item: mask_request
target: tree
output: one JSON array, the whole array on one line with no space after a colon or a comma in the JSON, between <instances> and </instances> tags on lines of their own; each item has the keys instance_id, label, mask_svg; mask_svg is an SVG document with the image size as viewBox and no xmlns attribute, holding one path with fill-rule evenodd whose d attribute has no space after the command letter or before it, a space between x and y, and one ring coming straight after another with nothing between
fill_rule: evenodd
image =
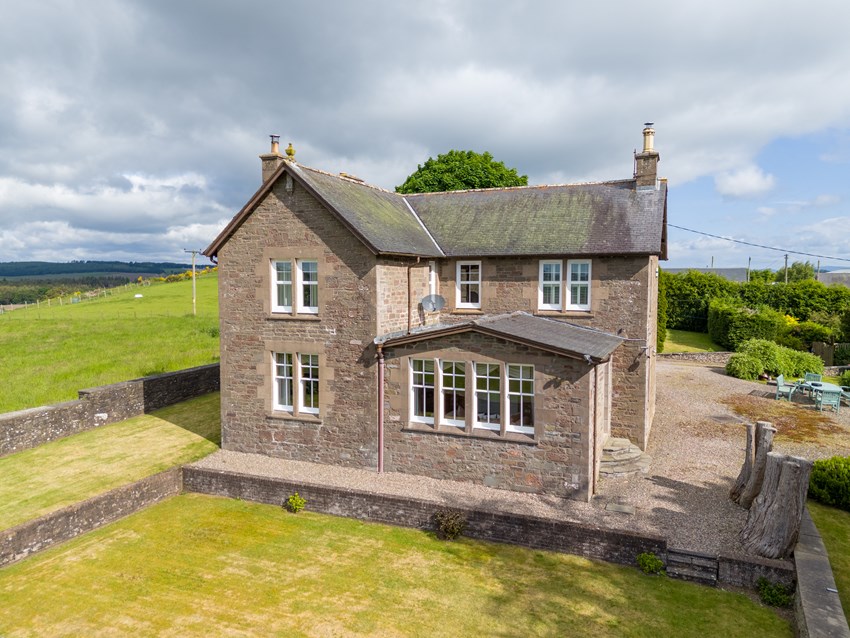
<instances>
[{"instance_id":1,"label":"tree","mask_svg":"<svg viewBox=\"0 0 850 638\"><path fill-rule=\"evenodd\" d=\"M489 151L482 154L471 151L450 150L448 153L439 155L436 159L430 158L405 180L402 185L396 187L396 192L404 194L515 186L524 186L528 184L527 175L519 175L516 169L506 167L504 163L495 161Z\"/></svg>"},{"instance_id":2,"label":"tree","mask_svg":"<svg viewBox=\"0 0 850 638\"><path fill-rule=\"evenodd\" d=\"M788 283L798 282L811 279L815 279L815 266L808 261L804 262L795 261L788 269ZM775 279L777 283L785 283L785 268L784 266L777 271Z\"/></svg>"}]
</instances>

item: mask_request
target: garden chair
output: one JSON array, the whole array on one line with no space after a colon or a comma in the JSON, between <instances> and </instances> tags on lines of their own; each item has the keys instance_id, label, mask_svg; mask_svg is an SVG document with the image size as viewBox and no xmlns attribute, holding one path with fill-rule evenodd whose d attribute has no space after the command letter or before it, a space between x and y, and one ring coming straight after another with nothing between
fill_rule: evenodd
<instances>
[{"instance_id":1,"label":"garden chair","mask_svg":"<svg viewBox=\"0 0 850 638\"><path fill-rule=\"evenodd\" d=\"M806 383L813 382L822 382L822 375L815 373L810 373L806 372L804 380Z\"/></svg>"},{"instance_id":2,"label":"garden chair","mask_svg":"<svg viewBox=\"0 0 850 638\"><path fill-rule=\"evenodd\" d=\"M850 386L840 386L841 388L841 395L842 399L850 405Z\"/></svg>"},{"instance_id":3,"label":"garden chair","mask_svg":"<svg viewBox=\"0 0 850 638\"><path fill-rule=\"evenodd\" d=\"M833 407L838 415L840 408L840 403L842 395L841 391L824 390L817 394L816 398L815 398L818 409L822 411L825 406Z\"/></svg>"},{"instance_id":4,"label":"garden chair","mask_svg":"<svg viewBox=\"0 0 850 638\"><path fill-rule=\"evenodd\" d=\"M794 386L792 385L785 384L784 375L778 375L776 379L776 394L775 399L780 400L784 395L790 401Z\"/></svg>"}]
</instances>

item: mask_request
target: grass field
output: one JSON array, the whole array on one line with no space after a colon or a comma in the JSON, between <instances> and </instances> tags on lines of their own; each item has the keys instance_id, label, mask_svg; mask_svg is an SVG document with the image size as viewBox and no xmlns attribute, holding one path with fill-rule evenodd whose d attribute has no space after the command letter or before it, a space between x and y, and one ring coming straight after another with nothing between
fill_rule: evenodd
<instances>
[{"instance_id":1,"label":"grass field","mask_svg":"<svg viewBox=\"0 0 850 638\"><path fill-rule=\"evenodd\" d=\"M0 529L5 529L177 465L197 460L216 450L220 442L219 393L213 393L141 416L81 433L5 457L0 458Z\"/></svg>"},{"instance_id":2,"label":"grass field","mask_svg":"<svg viewBox=\"0 0 850 638\"><path fill-rule=\"evenodd\" d=\"M725 349L712 342L708 334L704 333L668 329L664 347L664 353L693 352L707 352L722 351Z\"/></svg>"},{"instance_id":3,"label":"grass field","mask_svg":"<svg viewBox=\"0 0 850 638\"><path fill-rule=\"evenodd\" d=\"M807 504L811 515L820 533L827 551L841 602L846 616L850 619L850 513L809 500Z\"/></svg>"},{"instance_id":4,"label":"grass field","mask_svg":"<svg viewBox=\"0 0 850 638\"><path fill-rule=\"evenodd\" d=\"M77 390L214 362L219 358L217 275L206 275L197 279L197 316L192 315L192 286L190 281L139 286L118 290L109 296L75 304L14 310L0 315L0 412L24 409L77 398Z\"/></svg>"},{"instance_id":5,"label":"grass field","mask_svg":"<svg viewBox=\"0 0 850 638\"><path fill-rule=\"evenodd\" d=\"M190 494L182 495L0 571L0 635L10 638L25 636L418 636L678 636L768 637L793 635L788 623L743 595L642 574L637 570L570 556L463 539L449 544L428 533L311 513L289 514L279 507Z\"/></svg>"}]
</instances>

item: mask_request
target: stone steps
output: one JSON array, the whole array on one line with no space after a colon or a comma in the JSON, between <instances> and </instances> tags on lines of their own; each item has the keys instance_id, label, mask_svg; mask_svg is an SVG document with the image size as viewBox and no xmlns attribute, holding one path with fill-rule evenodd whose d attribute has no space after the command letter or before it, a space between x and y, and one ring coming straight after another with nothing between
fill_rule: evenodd
<instances>
[{"instance_id":1,"label":"stone steps","mask_svg":"<svg viewBox=\"0 0 850 638\"><path fill-rule=\"evenodd\" d=\"M666 572L669 577L716 587L719 569L717 556L692 551L668 548L667 555Z\"/></svg>"},{"instance_id":2,"label":"stone steps","mask_svg":"<svg viewBox=\"0 0 850 638\"><path fill-rule=\"evenodd\" d=\"M651 457L643 453L640 448L624 438L609 437L604 443L600 467L600 475L608 477L620 477L629 476L639 472L646 473L651 463Z\"/></svg>"}]
</instances>

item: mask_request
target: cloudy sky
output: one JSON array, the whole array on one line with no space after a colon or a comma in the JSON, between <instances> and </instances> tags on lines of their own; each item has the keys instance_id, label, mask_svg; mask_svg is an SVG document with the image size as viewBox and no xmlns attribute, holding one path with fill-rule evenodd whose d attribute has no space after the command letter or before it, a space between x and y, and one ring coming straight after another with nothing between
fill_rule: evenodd
<instances>
[{"instance_id":1,"label":"cloudy sky","mask_svg":"<svg viewBox=\"0 0 850 638\"><path fill-rule=\"evenodd\" d=\"M643 122L654 121L661 174L669 178L669 221L676 226L783 249L777 252L670 228L670 267L718 265L780 268L786 250L821 255L822 266L850 267L850 224L850 4L845 2L765 0L698 2L430 1L153 0L0 2L0 261L98 259L185 261L184 248L204 248L260 184L259 154L267 151L270 132L295 145L299 163L335 172L344 171L391 190L428 158L455 148L490 152L537 184L630 178ZM819 259L790 253L791 260Z\"/></svg>"}]
</instances>

